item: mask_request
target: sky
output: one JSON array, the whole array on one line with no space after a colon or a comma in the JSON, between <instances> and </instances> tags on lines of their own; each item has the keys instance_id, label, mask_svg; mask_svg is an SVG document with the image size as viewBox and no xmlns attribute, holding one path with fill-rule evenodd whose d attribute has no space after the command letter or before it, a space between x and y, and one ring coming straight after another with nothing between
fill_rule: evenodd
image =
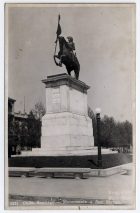
<instances>
[{"instance_id":1,"label":"sky","mask_svg":"<svg viewBox=\"0 0 140 213\"><path fill-rule=\"evenodd\" d=\"M88 104L94 112L96 107L100 107L103 115L113 116L116 120L121 121L127 120L132 121L132 110L134 97L135 69L135 8L133 4L107 4L79 5L50 5L40 4L32 6L28 4L23 6L13 7L8 7L7 12L8 36L8 52L7 56L8 70L8 96L12 98L16 99L15 108L16 112L24 110L24 96L25 100L26 111L29 112L34 106L36 102L41 101L45 106L45 85L40 81L50 75L63 73L66 72L65 67L57 67L53 59L55 44L58 14L62 15L60 21L63 37L72 36L75 43L77 56L79 60L81 69L79 79L89 85L88 96Z\"/></svg>"}]
</instances>

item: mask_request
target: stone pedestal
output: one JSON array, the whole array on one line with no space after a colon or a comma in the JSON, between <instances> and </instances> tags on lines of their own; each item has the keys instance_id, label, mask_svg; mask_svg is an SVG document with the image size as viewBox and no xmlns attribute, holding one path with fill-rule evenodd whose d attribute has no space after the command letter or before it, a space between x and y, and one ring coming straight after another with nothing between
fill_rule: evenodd
<instances>
[{"instance_id":1,"label":"stone pedestal","mask_svg":"<svg viewBox=\"0 0 140 213\"><path fill-rule=\"evenodd\" d=\"M86 155L89 150L93 149L94 145L93 133L92 122L88 115L87 94L87 90L90 88L86 84L73 78L66 74L62 74L60 75L50 76L46 79L42 81L46 87L46 113L42 120L42 128L41 147L42 151L48 152L50 155L57 154L65 154L63 155L71 154L75 154L81 152Z\"/></svg>"},{"instance_id":2,"label":"stone pedestal","mask_svg":"<svg viewBox=\"0 0 140 213\"><path fill-rule=\"evenodd\" d=\"M69 155L86 155L93 154L93 149L97 154L97 150L94 146L93 130L92 125L92 120L88 116L87 91L90 88L84 82L77 80L70 76L66 74L59 74L61 75L48 76L47 79L41 81L45 84L46 90L46 113L42 119L42 129L41 144L41 148L33 149L32 155L53 156L57 156L62 155L66 156ZM28 155L32 154L28 152Z\"/></svg>"}]
</instances>

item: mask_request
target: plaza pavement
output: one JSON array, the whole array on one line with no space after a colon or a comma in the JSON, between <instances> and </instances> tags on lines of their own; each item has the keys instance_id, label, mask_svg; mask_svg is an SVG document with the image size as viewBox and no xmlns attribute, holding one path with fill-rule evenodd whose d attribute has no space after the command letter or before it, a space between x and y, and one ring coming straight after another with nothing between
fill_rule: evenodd
<instances>
[{"instance_id":1,"label":"plaza pavement","mask_svg":"<svg viewBox=\"0 0 140 213\"><path fill-rule=\"evenodd\" d=\"M116 174L111 176L105 177L91 177L88 179L80 179L78 180L74 179L54 178L50 179L35 177L23 178L25 177L9 177L9 192L12 201L20 196L24 196L24 200L28 200L29 197L33 198L37 198L38 202L42 198L58 198L74 199L78 198L83 199L93 199L97 200L97 205L99 200L112 200L116 202L120 201L120 204L125 205L127 204L130 205L135 202L133 201L134 195L134 175L125 173L123 174ZM126 169L130 169L130 165L125 165Z\"/></svg>"}]
</instances>

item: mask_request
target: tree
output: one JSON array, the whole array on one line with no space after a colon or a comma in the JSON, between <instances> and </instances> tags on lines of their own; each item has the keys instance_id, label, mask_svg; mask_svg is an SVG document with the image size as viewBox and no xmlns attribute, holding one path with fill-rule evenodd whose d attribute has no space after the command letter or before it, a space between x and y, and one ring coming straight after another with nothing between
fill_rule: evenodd
<instances>
[{"instance_id":1,"label":"tree","mask_svg":"<svg viewBox=\"0 0 140 213\"><path fill-rule=\"evenodd\" d=\"M119 121L118 126L119 132L118 137L119 135L118 139L119 137L119 144L121 147L128 146L132 145L132 124L130 122L126 121L125 122L121 122L121 124Z\"/></svg>"},{"instance_id":2,"label":"tree","mask_svg":"<svg viewBox=\"0 0 140 213\"><path fill-rule=\"evenodd\" d=\"M27 121L23 121L21 124L20 129L20 135L21 147L29 147L30 146L28 138L28 122Z\"/></svg>"},{"instance_id":3,"label":"tree","mask_svg":"<svg viewBox=\"0 0 140 213\"><path fill-rule=\"evenodd\" d=\"M28 133L29 137L30 147L40 147L41 143L40 138L41 140L41 123L40 119L36 119L36 118L31 110L28 117Z\"/></svg>"},{"instance_id":4,"label":"tree","mask_svg":"<svg viewBox=\"0 0 140 213\"><path fill-rule=\"evenodd\" d=\"M40 119L44 116L42 115L45 115L46 111L44 105L43 106L42 102L37 102L35 105L34 109L32 109L30 113L32 112L33 116L34 114L35 119L37 119L42 120Z\"/></svg>"},{"instance_id":5,"label":"tree","mask_svg":"<svg viewBox=\"0 0 140 213\"><path fill-rule=\"evenodd\" d=\"M110 147L122 147L127 146L128 148L131 144L132 146L132 125L131 123L127 121L123 122L116 122L113 117L104 116L104 117L101 121L101 141L103 146Z\"/></svg>"},{"instance_id":6,"label":"tree","mask_svg":"<svg viewBox=\"0 0 140 213\"><path fill-rule=\"evenodd\" d=\"M93 134L94 140L94 144L97 145L97 129L96 118L92 109L88 106L88 115L92 120Z\"/></svg>"},{"instance_id":7,"label":"tree","mask_svg":"<svg viewBox=\"0 0 140 213\"><path fill-rule=\"evenodd\" d=\"M41 145L41 119L44 114L45 116L45 108L43 104L41 103L43 102L37 102L35 105L35 106L30 112L28 116L28 130L30 145L32 147L40 147Z\"/></svg>"},{"instance_id":8,"label":"tree","mask_svg":"<svg viewBox=\"0 0 140 213\"><path fill-rule=\"evenodd\" d=\"M92 109L88 106L88 115L92 120L94 117L94 113Z\"/></svg>"},{"instance_id":9,"label":"tree","mask_svg":"<svg viewBox=\"0 0 140 213\"><path fill-rule=\"evenodd\" d=\"M100 126L100 137L101 143L103 147L130 147L131 144L132 146L132 125L129 121L121 122L116 122L114 118L105 115L102 119L101 117ZM93 129L94 141L96 146L98 145L97 142L97 124L96 117L90 107L88 107L88 116L92 119Z\"/></svg>"},{"instance_id":10,"label":"tree","mask_svg":"<svg viewBox=\"0 0 140 213\"><path fill-rule=\"evenodd\" d=\"M130 122L126 121L124 123L124 127L125 131L127 134L126 133L126 138L127 144L132 145L132 124Z\"/></svg>"},{"instance_id":11,"label":"tree","mask_svg":"<svg viewBox=\"0 0 140 213\"><path fill-rule=\"evenodd\" d=\"M114 138L115 126L116 126L115 121L113 117L109 117L105 115L103 118L102 120L101 118L101 142L102 146L106 147L110 147L114 145L113 142L114 142Z\"/></svg>"}]
</instances>

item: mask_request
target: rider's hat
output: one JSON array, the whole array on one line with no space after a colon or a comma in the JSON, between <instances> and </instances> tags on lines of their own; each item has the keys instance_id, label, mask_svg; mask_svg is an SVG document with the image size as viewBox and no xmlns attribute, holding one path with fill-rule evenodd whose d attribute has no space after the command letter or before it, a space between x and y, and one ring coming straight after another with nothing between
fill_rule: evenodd
<instances>
[{"instance_id":1,"label":"rider's hat","mask_svg":"<svg viewBox=\"0 0 140 213\"><path fill-rule=\"evenodd\" d=\"M69 36L66 38L69 39L71 41L73 41L73 37Z\"/></svg>"}]
</instances>

